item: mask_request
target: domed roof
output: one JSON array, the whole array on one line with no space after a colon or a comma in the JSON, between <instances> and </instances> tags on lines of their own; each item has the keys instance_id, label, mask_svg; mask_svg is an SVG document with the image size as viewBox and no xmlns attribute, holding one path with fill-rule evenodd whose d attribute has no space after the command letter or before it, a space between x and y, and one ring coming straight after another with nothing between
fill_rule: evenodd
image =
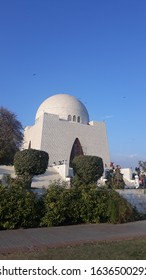
<instances>
[{"instance_id":1,"label":"domed roof","mask_svg":"<svg viewBox=\"0 0 146 280\"><path fill-rule=\"evenodd\" d=\"M73 96L72 96L68 94L56 94L46 99L40 106L37 111L36 115L36 119L40 117L42 114L47 113L51 114L58 115L60 119L79 122L83 124L87 124L89 121L89 117L88 112L86 108L83 103Z\"/></svg>"}]
</instances>

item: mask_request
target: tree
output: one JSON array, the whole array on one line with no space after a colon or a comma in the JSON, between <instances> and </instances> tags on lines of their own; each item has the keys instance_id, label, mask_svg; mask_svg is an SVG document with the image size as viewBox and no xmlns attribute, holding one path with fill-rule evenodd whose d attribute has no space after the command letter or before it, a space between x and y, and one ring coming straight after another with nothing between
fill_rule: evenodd
<instances>
[{"instance_id":1,"label":"tree","mask_svg":"<svg viewBox=\"0 0 146 280\"><path fill-rule=\"evenodd\" d=\"M23 181L24 185L24 187L29 188L31 187L31 182L34 175L39 175L45 173L46 170L48 166L48 163L49 157L47 152L33 149L25 149L27 150L19 151L15 154L14 161L14 167L19 179Z\"/></svg>"},{"instance_id":2,"label":"tree","mask_svg":"<svg viewBox=\"0 0 146 280\"><path fill-rule=\"evenodd\" d=\"M72 163L74 174L75 176L73 180L73 184L83 184L87 185L89 184L96 183L98 179L102 176L103 172L104 171L102 158L96 156L82 155L80 156L75 157Z\"/></svg>"},{"instance_id":3,"label":"tree","mask_svg":"<svg viewBox=\"0 0 146 280\"><path fill-rule=\"evenodd\" d=\"M110 175L106 183L106 184L109 188L116 189L124 189L125 185L124 178L123 180L123 175L121 173L119 168L117 168L114 172L110 172Z\"/></svg>"},{"instance_id":4,"label":"tree","mask_svg":"<svg viewBox=\"0 0 146 280\"><path fill-rule=\"evenodd\" d=\"M145 162L143 161L139 161L138 164L140 168L141 168L143 172L146 172L146 160Z\"/></svg>"},{"instance_id":5,"label":"tree","mask_svg":"<svg viewBox=\"0 0 146 280\"><path fill-rule=\"evenodd\" d=\"M17 119L16 115L5 108L1 107L0 108L0 165L9 165L13 164L14 157L15 153L19 150L23 140L23 132L22 134L23 129L22 124Z\"/></svg>"}]
</instances>

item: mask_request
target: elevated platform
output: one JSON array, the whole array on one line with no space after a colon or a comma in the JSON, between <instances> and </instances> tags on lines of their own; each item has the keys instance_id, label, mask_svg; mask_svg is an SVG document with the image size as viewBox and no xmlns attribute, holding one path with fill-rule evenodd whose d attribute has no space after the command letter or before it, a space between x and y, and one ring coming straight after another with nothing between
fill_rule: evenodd
<instances>
[{"instance_id":1,"label":"elevated platform","mask_svg":"<svg viewBox=\"0 0 146 280\"><path fill-rule=\"evenodd\" d=\"M51 184L55 181L59 181L57 180L63 181L62 177L61 176L54 168L55 167L48 167L48 168L44 174L36 176L33 177L32 183L31 187L34 188L48 188L50 184Z\"/></svg>"},{"instance_id":2,"label":"elevated platform","mask_svg":"<svg viewBox=\"0 0 146 280\"><path fill-rule=\"evenodd\" d=\"M56 171L54 167L48 167L48 168L44 174L36 176L33 177L32 183L31 187L34 188L48 188L49 185L55 181L59 180L62 181L64 181L63 180L60 174ZM0 180L2 179L4 175L11 175L12 178L14 178L16 177L14 167L12 166L7 166L3 165L5 166L0 166Z\"/></svg>"}]
</instances>

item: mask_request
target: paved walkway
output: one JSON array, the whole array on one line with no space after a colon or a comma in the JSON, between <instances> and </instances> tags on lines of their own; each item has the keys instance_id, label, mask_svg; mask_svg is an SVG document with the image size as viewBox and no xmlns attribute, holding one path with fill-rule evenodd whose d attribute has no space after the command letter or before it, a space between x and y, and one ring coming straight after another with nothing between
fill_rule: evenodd
<instances>
[{"instance_id":1,"label":"paved walkway","mask_svg":"<svg viewBox=\"0 0 146 280\"><path fill-rule=\"evenodd\" d=\"M146 220L140 221L129 223L113 225L114 224L95 224L79 225L56 227L42 228L28 229L8 230L0 231L0 253L6 252L10 252L26 250L32 251L39 248L42 249L44 248L59 247L67 245L75 245L83 243L106 241L129 239L142 237L146 237Z\"/></svg>"}]
</instances>

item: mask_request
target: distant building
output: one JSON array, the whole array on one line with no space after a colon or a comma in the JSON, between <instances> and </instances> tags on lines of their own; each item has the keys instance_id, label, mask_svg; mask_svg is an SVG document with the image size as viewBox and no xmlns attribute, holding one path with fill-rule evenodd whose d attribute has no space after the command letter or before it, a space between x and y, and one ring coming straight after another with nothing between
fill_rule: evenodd
<instances>
[{"instance_id":1,"label":"distant building","mask_svg":"<svg viewBox=\"0 0 146 280\"><path fill-rule=\"evenodd\" d=\"M69 168L74 157L78 155L89 155L98 156L102 158L105 166L110 166L110 160L106 130L105 122L89 121L89 117L88 112L86 108L81 101L70 95L66 94L58 94L50 97L45 100L40 106L37 111L36 115L35 124L31 126L26 127L24 133L24 144L23 148L26 149L29 147L36 149L43 150L49 153L49 165L59 164L66 163L67 169L69 173ZM98 106L97 109L98 112Z\"/></svg>"}]
</instances>

